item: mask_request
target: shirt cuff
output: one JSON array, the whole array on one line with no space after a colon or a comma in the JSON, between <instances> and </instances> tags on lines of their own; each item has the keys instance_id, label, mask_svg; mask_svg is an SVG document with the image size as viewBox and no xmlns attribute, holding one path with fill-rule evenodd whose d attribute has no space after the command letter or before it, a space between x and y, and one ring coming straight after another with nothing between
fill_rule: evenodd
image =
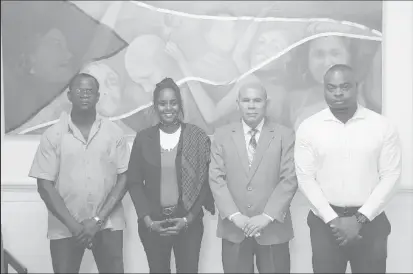
<instances>
[{"instance_id":1,"label":"shirt cuff","mask_svg":"<svg viewBox=\"0 0 413 274\"><path fill-rule=\"evenodd\" d=\"M330 207L332 206L327 206L329 207L324 208L321 210L314 211L314 213L318 216L327 224L334 219L338 217L339 217L337 213Z\"/></svg>"},{"instance_id":2,"label":"shirt cuff","mask_svg":"<svg viewBox=\"0 0 413 274\"><path fill-rule=\"evenodd\" d=\"M41 179L49 181L54 182L56 181L56 177L47 173L29 173L29 175L28 176L35 179Z\"/></svg>"},{"instance_id":3,"label":"shirt cuff","mask_svg":"<svg viewBox=\"0 0 413 274\"><path fill-rule=\"evenodd\" d=\"M268 220L269 218L272 223L274 220L274 218L273 218L267 214L266 213L262 213L262 215L268 218Z\"/></svg>"},{"instance_id":4,"label":"shirt cuff","mask_svg":"<svg viewBox=\"0 0 413 274\"><path fill-rule=\"evenodd\" d=\"M237 215L241 214L241 212L238 212L231 214L228 218L231 222L234 216L235 217Z\"/></svg>"},{"instance_id":5,"label":"shirt cuff","mask_svg":"<svg viewBox=\"0 0 413 274\"><path fill-rule=\"evenodd\" d=\"M367 213L365 208L362 207L357 211L361 214L365 216L363 217L366 217L368 221L372 221L372 219L374 219L372 215L372 214Z\"/></svg>"}]
</instances>

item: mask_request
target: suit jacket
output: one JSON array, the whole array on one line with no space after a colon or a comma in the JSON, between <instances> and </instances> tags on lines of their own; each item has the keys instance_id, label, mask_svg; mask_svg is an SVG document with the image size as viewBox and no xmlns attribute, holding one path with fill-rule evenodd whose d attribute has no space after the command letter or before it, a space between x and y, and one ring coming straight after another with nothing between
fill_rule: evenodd
<instances>
[{"instance_id":1,"label":"suit jacket","mask_svg":"<svg viewBox=\"0 0 413 274\"><path fill-rule=\"evenodd\" d=\"M211 160L209 172L209 182L220 216L218 220L217 236L238 244L243 241L245 237L243 231L234 225L228 218L232 214L238 212L250 217L264 213L276 219L261 232L261 237L256 238L258 243L262 245L269 245L287 242L293 238L293 232L291 216L289 209L291 201L297 190L298 186L295 171L293 154L295 136L293 131L281 125L275 124L266 118L261 133L251 168L249 166L245 139L241 121L220 128L216 131L211 150Z\"/></svg>"},{"instance_id":2,"label":"suit jacket","mask_svg":"<svg viewBox=\"0 0 413 274\"><path fill-rule=\"evenodd\" d=\"M149 215L152 220L161 220L162 216L162 208L160 200L161 184L161 155L159 125L156 125L143 130L137 133L133 145L127 174L128 188L130 195L135 207L139 220L143 220L145 216ZM204 206L211 211L209 203L214 209L212 195L207 181L205 182L197 198L190 211L194 217L202 218L203 215L202 206ZM182 157L182 138L186 125L182 123L182 129L175 162L178 184L181 183ZM179 187L180 196L178 203L177 217L184 217L189 213L183 208L182 199L181 187Z\"/></svg>"}]
</instances>

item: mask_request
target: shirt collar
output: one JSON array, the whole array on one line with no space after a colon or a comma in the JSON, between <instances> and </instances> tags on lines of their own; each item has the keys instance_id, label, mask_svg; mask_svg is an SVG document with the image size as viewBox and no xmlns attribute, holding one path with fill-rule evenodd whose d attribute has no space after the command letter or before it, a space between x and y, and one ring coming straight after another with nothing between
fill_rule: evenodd
<instances>
[{"instance_id":1,"label":"shirt collar","mask_svg":"<svg viewBox=\"0 0 413 274\"><path fill-rule=\"evenodd\" d=\"M357 107L357 109L355 113L352 118L349 119L349 121L354 120L364 119L366 116L366 112L365 107L361 106L363 105L358 104ZM324 121L336 121L340 122L334 115L331 111L330 108L327 108L325 112L324 119Z\"/></svg>"},{"instance_id":2,"label":"shirt collar","mask_svg":"<svg viewBox=\"0 0 413 274\"><path fill-rule=\"evenodd\" d=\"M65 112L62 112L62 113L59 120L65 125L63 126L67 126L67 130L70 132L73 132L75 128L77 128L74 124L69 113ZM97 130L100 129L104 117L98 113L96 113L96 119L92 127L92 128L96 127Z\"/></svg>"},{"instance_id":3,"label":"shirt collar","mask_svg":"<svg viewBox=\"0 0 413 274\"><path fill-rule=\"evenodd\" d=\"M249 133L252 128L246 124L244 120L242 119L241 118L242 122L242 123L244 134L245 135L249 134ZM256 126L257 133L260 133L262 130L264 123L265 118L263 118L260 123Z\"/></svg>"}]
</instances>

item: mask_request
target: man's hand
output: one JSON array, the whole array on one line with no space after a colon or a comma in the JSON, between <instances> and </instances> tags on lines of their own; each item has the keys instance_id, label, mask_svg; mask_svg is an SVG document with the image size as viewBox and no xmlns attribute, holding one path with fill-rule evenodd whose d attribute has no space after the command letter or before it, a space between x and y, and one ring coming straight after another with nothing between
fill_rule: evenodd
<instances>
[{"instance_id":1,"label":"man's hand","mask_svg":"<svg viewBox=\"0 0 413 274\"><path fill-rule=\"evenodd\" d=\"M82 242L87 242L88 247L91 247L91 244L95 235L101 228L94 219L87 219L83 221L82 220L83 228L83 232L80 237Z\"/></svg>"},{"instance_id":2,"label":"man's hand","mask_svg":"<svg viewBox=\"0 0 413 274\"><path fill-rule=\"evenodd\" d=\"M250 218L242 214L237 214L232 218L232 222L239 228L242 230L244 230L245 227Z\"/></svg>"},{"instance_id":3,"label":"man's hand","mask_svg":"<svg viewBox=\"0 0 413 274\"><path fill-rule=\"evenodd\" d=\"M86 237L84 237L84 227L83 225L79 223L74 223L76 224L71 225L71 227L68 227L69 230L75 238L79 243L85 246L88 245L88 241Z\"/></svg>"},{"instance_id":4,"label":"man's hand","mask_svg":"<svg viewBox=\"0 0 413 274\"><path fill-rule=\"evenodd\" d=\"M271 221L269 218L261 214L262 215L253 216L255 217L250 218L246 225L244 229L244 234L248 237L252 237L254 236L265 228Z\"/></svg>"},{"instance_id":5,"label":"man's hand","mask_svg":"<svg viewBox=\"0 0 413 274\"><path fill-rule=\"evenodd\" d=\"M178 233L187 226L187 221L186 221L182 218L173 218L175 219L171 219L167 220L167 222L173 224L173 226L166 228L164 232L160 235L164 236L168 236L180 234Z\"/></svg>"},{"instance_id":6,"label":"man's hand","mask_svg":"<svg viewBox=\"0 0 413 274\"><path fill-rule=\"evenodd\" d=\"M339 242L339 246L344 246L351 242L362 238L359 234L361 228L361 224L357 222L357 220L355 216L350 216L352 217L342 217L334 219L330 224L330 226L332 229L333 233Z\"/></svg>"}]
</instances>

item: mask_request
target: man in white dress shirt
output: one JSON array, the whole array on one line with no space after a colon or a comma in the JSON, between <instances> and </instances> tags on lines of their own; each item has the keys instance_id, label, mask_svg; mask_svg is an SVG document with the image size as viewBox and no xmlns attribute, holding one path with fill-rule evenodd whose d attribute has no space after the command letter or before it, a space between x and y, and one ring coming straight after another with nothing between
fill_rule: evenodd
<instances>
[{"instance_id":1,"label":"man in white dress shirt","mask_svg":"<svg viewBox=\"0 0 413 274\"><path fill-rule=\"evenodd\" d=\"M308 216L313 256L312 257L313 269L315 273L345 273L349 261L353 273L386 273L387 239L392 228L383 210L396 188L401 172L401 149L397 132L392 124L383 116L361 106L357 101L357 85L352 68L346 65L335 65L328 70L324 77L325 99L329 107L306 119L300 126L296 134L295 153L296 171L300 189L309 200L312 208Z\"/></svg>"}]
</instances>

